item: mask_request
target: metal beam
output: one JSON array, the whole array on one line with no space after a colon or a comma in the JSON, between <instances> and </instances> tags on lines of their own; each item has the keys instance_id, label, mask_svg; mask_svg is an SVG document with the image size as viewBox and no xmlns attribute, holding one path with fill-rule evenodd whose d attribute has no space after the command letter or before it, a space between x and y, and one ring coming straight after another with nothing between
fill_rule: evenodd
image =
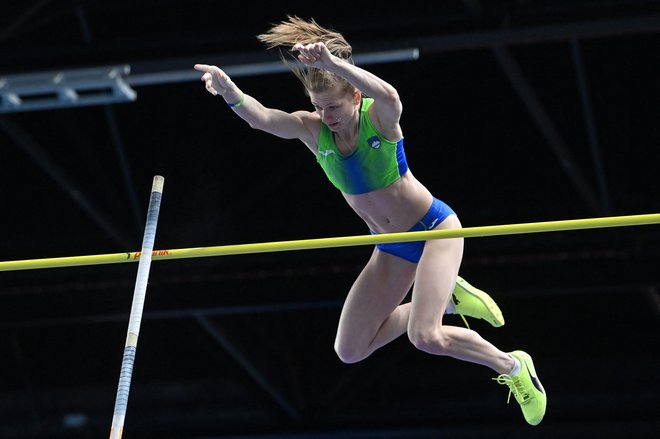
<instances>
[{"instance_id":1,"label":"metal beam","mask_svg":"<svg viewBox=\"0 0 660 439\"><path fill-rule=\"evenodd\" d=\"M466 50L490 48L506 45L517 45L553 41L565 41L575 38L583 39L660 32L660 15L648 15L610 20L598 20L575 23L535 26L517 29L499 29L487 31L416 37L407 47L392 49L382 47L392 46L392 42L370 42L368 46L376 49L355 54L355 64L364 65L417 60L422 55L445 51ZM192 69L192 64L207 59L214 59L224 67L228 74L237 77L243 76L273 74L285 72L287 68L278 60L272 60L271 54L266 53L237 55L225 54L214 54L196 57L195 60L180 58L162 60L157 63L135 62L131 68L135 73L119 78L113 88L112 96L96 97L96 102L92 97L88 97L86 102L77 96L74 88L58 87L56 100L52 98L43 106L51 108L57 108L68 105L90 105L135 100L135 95L129 86L140 86L164 84L199 80L199 74ZM21 96L8 90L2 91L2 82L4 78L0 78L0 93L2 93L2 111L17 110L20 105ZM29 106L23 104L21 111L30 110ZM242 60L251 57L254 61L244 62ZM401 47L403 43L399 41L397 45Z\"/></svg>"},{"instance_id":2,"label":"metal beam","mask_svg":"<svg viewBox=\"0 0 660 439\"><path fill-rule=\"evenodd\" d=\"M92 68L63 70L47 72L8 75L0 78L0 113L8 113L74 107L135 101L137 93L124 81L124 76L130 72L130 65L122 66L96 67Z\"/></svg>"},{"instance_id":3,"label":"metal beam","mask_svg":"<svg viewBox=\"0 0 660 439\"><path fill-rule=\"evenodd\" d=\"M130 169L130 162L127 157L123 140L118 125L112 105L104 105L104 111L111 135L112 143L118 158L119 164L132 212L134 221L136 228L136 232L141 232L144 227L144 220L143 213L140 208L139 203L138 196L135 189L135 186Z\"/></svg>"},{"instance_id":4,"label":"metal beam","mask_svg":"<svg viewBox=\"0 0 660 439\"><path fill-rule=\"evenodd\" d=\"M131 243L124 235L116 229L108 219L108 217L98 210L94 204L86 197L82 191L51 158L35 140L17 124L3 116L0 116L0 127L13 139L15 144L26 152L44 172L58 184L87 215L91 218L111 237L120 245L128 247Z\"/></svg>"},{"instance_id":5,"label":"metal beam","mask_svg":"<svg viewBox=\"0 0 660 439\"><path fill-rule=\"evenodd\" d=\"M165 84L183 82L199 81L201 74L192 68L194 63L206 60L213 60L220 65L227 74L233 77L251 76L284 73L288 71L287 67L278 59L274 60L272 54L266 53L254 53L233 56L225 54L214 54L201 56L194 58L162 60L157 63L133 63L136 67L133 74L126 78L127 83L132 86L141 86ZM409 48L373 51L354 54L354 62L358 65L363 65L413 61L419 59L419 50L413 47Z\"/></svg>"},{"instance_id":6,"label":"metal beam","mask_svg":"<svg viewBox=\"0 0 660 439\"><path fill-rule=\"evenodd\" d=\"M230 355L249 375L276 403L288 416L290 419L297 420L303 419L301 413L292 405L287 400L268 380L240 351L224 334L216 325L211 322L207 316L199 314L194 318L221 347L227 351Z\"/></svg>"},{"instance_id":7,"label":"metal beam","mask_svg":"<svg viewBox=\"0 0 660 439\"><path fill-rule=\"evenodd\" d=\"M606 174L599 143L598 138L594 113L591 104L591 99L585 66L584 65L579 43L575 38L570 41L573 61L576 71L577 86L579 93L582 110L593 161L595 169L597 185L602 211L607 214L611 213L611 199L608 188Z\"/></svg>"},{"instance_id":8,"label":"metal beam","mask_svg":"<svg viewBox=\"0 0 660 439\"><path fill-rule=\"evenodd\" d=\"M333 310L340 310L343 304L343 300L313 300L301 302L260 304L196 308L184 308L160 311L144 311L143 320L174 320L207 318L218 316L282 313ZM660 307L660 298L658 282L631 282L612 284L595 284L591 286L578 287L574 286L545 287L512 289L499 292L500 297L515 298L535 296L536 297L565 297L588 295L599 296L617 294L622 294L621 298L628 297L634 294L649 295L655 305ZM7 320L0 321L0 329L11 330L38 328L48 328L78 326L86 326L111 323L124 323L129 315L125 313L115 313L78 316L68 316L49 318L34 318Z\"/></svg>"},{"instance_id":9,"label":"metal beam","mask_svg":"<svg viewBox=\"0 0 660 439\"><path fill-rule=\"evenodd\" d=\"M648 15L612 20L596 20L577 23L536 26L517 29L500 29L487 31L428 36L421 36L409 41L383 42L374 41L361 45L363 51L354 55L356 65L364 65L417 60L421 56L443 51L470 50L496 47L503 45L518 45L552 41L566 41L572 38L592 38L649 33L660 33L660 15ZM287 68L278 60L272 60L272 54L262 52L237 54L209 54L192 58L163 59L156 62L132 62L132 74L126 78L128 84L134 87L192 81L199 81L200 74L192 69L192 64L206 60L214 60L230 75L235 77L285 73ZM391 48L395 43L398 48Z\"/></svg>"},{"instance_id":10,"label":"metal beam","mask_svg":"<svg viewBox=\"0 0 660 439\"><path fill-rule=\"evenodd\" d=\"M491 48L503 45L521 45L552 41L566 41L572 38L601 38L613 36L642 34L647 33L660 33L660 15L648 15L612 20L597 20L575 23L525 27L518 29L499 29L487 31L416 37L410 41L401 40L397 42L398 49L387 49L395 43L374 41L362 45L363 52L355 54L355 63L360 65L417 60L420 56L429 55L437 52ZM271 61L272 57L267 53L251 53L238 55L224 54L212 54L195 58L164 59L157 63L137 62L132 64L133 74L126 78L129 85L142 86L191 81L199 81L200 74L190 67L202 59L214 59L233 77L284 73L287 69L279 60ZM467 6L478 7L478 2L467 2ZM183 64L186 69L180 69Z\"/></svg>"},{"instance_id":11,"label":"metal beam","mask_svg":"<svg viewBox=\"0 0 660 439\"><path fill-rule=\"evenodd\" d=\"M598 202L596 194L571 153L569 148L528 81L518 64L505 47L498 46L492 49L496 59L509 80L512 86L524 103L538 127L556 154L563 169L573 182L591 210L596 213L601 213L602 209Z\"/></svg>"},{"instance_id":12,"label":"metal beam","mask_svg":"<svg viewBox=\"0 0 660 439\"><path fill-rule=\"evenodd\" d=\"M111 135L112 143L118 158L125 185L134 219L137 233L141 233L144 227L144 218L140 209L137 195L130 170L129 162L126 156L124 145L115 115L115 113L111 105L107 104L104 107L106 119ZM85 9L80 0L76 0L74 5L77 18L83 41L87 44L92 44L92 33Z\"/></svg>"},{"instance_id":13,"label":"metal beam","mask_svg":"<svg viewBox=\"0 0 660 439\"><path fill-rule=\"evenodd\" d=\"M343 301L316 301L312 302L302 302L286 304L272 304L216 307L144 312L143 320L195 319L229 315L238 315L262 313L273 313L296 312L314 310L337 309L341 307ZM123 314L114 314L92 315L81 317L66 317L47 319L36 319L9 321L0 321L0 329L18 329L72 326L86 326L96 324L115 323L126 322L128 315Z\"/></svg>"},{"instance_id":14,"label":"metal beam","mask_svg":"<svg viewBox=\"0 0 660 439\"><path fill-rule=\"evenodd\" d=\"M486 31L459 33L448 35L440 35L417 38L422 56L436 52L483 49L505 46L524 45L556 41L568 41L572 39L589 39L628 35L633 35L651 33L660 33L660 15L656 14L609 20L596 20L574 23L564 23L551 25L533 26L516 29L499 29Z\"/></svg>"},{"instance_id":15,"label":"metal beam","mask_svg":"<svg viewBox=\"0 0 660 439\"><path fill-rule=\"evenodd\" d=\"M54 0L42 0L33 3L33 4L25 9L22 14L9 24L5 24L0 32L0 42L4 41L13 36L17 29L23 28L26 23L41 10Z\"/></svg>"}]
</instances>

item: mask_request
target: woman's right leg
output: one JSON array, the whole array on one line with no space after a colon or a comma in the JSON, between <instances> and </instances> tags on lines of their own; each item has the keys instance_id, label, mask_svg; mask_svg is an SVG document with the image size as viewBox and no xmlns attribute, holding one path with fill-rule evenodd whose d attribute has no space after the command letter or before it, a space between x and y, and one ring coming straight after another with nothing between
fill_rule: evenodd
<instances>
[{"instance_id":1,"label":"woman's right leg","mask_svg":"<svg viewBox=\"0 0 660 439\"><path fill-rule=\"evenodd\" d=\"M401 304L411 288L415 275L416 265L396 256L375 249L371 258L354 283L347 296L340 316L335 343L335 352L344 363L354 363L365 359L376 350L402 335L406 332L410 313L410 304Z\"/></svg>"}]
</instances>

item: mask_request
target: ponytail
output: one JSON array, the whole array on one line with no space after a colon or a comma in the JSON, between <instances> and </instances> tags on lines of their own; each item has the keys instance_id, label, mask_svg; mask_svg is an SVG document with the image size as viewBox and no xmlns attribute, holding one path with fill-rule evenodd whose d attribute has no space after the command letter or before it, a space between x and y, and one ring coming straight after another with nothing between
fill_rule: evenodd
<instances>
[{"instance_id":1,"label":"ponytail","mask_svg":"<svg viewBox=\"0 0 660 439\"><path fill-rule=\"evenodd\" d=\"M267 49L278 49L283 62L304 85L306 92L319 92L338 85L352 92L355 88L344 79L327 71L302 64L291 52L293 46L299 43L304 45L323 42L331 54L353 64L352 53L352 48L341 33L322 27L312 18L308 22L294 15L288 15L286 20L274 25L265 33L258 35L257 39L266 45Z\"/></svg>"}]
</instances>

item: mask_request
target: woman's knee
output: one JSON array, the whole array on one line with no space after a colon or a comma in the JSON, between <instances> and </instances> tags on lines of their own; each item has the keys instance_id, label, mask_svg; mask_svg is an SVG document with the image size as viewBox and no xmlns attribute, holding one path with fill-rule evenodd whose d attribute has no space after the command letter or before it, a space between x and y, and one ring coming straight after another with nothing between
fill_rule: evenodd
<instances>
[{"instance_id":1,"label":"woman's knee","mask_svg":"<svg viewBox=\"0 0 660 439\"><path fill-rule=\"evenodd\" d=\"M451 339L443 332L441 327L414 327L408 329L408 338L415 347L421 351L437 355L447 355L451 350Z\"/></svg>"},{"instance_id":2,"label":"woman's knee","mask_svg":"<svg viewBox=\"0 0 660 439\"><path fill-rule=\"evenodd\" d=\"M364 359L368 356L365 351L365 350L352 343L344 342L337 337L335 340L334 347L336 353L339 359L344 363L349 364L356 363Z\"/></svg>"}]
</instances>

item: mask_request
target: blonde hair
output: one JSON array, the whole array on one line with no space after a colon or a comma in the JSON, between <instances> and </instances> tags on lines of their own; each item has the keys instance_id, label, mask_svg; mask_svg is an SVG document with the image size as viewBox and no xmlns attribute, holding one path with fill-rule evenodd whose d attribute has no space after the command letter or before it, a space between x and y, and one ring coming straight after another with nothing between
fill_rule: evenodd
<instances>
[{"instance_id":1,"label":"blonde hair","mask_svg":"<svg viewBox=\"0 0 660 439\"><path fill-rule=\"evenodd\" d=\"M265 33L258 35L257 39L266 45L269 50L276 48L280 51L280 57L285 64L304 85L306 93L313 92L321 92L336 87L351 94L355 91L355 87L343 78L325 70L304 65L290 51L295 44L308 44L323 42L332 54L352 64L352 48L341 33L322 27L312 18L308 21L293 15L288 15L286 20L274 25Z\"/></svg>"}]
</instances>

